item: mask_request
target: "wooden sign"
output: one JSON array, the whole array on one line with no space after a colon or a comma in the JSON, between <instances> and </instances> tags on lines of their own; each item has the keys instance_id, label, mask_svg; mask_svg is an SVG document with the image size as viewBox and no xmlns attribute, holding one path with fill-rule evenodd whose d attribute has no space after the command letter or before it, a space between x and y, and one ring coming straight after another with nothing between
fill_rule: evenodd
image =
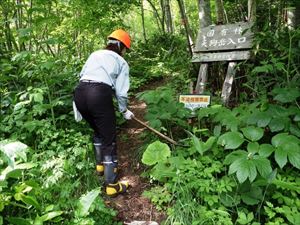
<instances>
[{"instance_id":1,"label":"wooden sign","mask_svg":"<svg viewBox=\"0 0 300 225\"><path fill-rule=\"evenodd\" d=\"M191 95L180 95L179 98L179 102L184 103L185 107L186 108L190 108L188 109L194 110L198 108L202 108L207 107L210 103L210 95L195 95L189 94Z\"/></svg>"},{"instance_id":2,"label":"wooden sign","mask_svg":"<svg viewBox=\"0 0 300 225\"><path fill-rule=\"evenodd\" d=\"M192 62L205 62L224 61L230 61L245 60L250 58L250 51L232 51L234 52L229 52L211 53L195 53L192 58Z\"/></svg>"},{"instance_id":3,"label":"wooden sign","mask_svg":"<svg viewBox=\"0 0 300 225\"><path fill-rule=\"evenodd\" d=\"M213 25L203 28L201 28L198 34L197 39L196 45L194 51L195 52L207 52L216 51L233 50L246 49L250 49L253 36L253 34L250 29L252 25L252 23L242 22L240 23L231 24L225 25Z\"/></svg>"}]
</instances>

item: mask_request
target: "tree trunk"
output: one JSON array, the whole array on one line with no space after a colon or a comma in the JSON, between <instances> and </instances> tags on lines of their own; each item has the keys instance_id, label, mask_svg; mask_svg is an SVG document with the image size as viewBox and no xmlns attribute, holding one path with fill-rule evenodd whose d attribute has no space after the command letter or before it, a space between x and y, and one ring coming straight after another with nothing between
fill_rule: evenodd
<instances>
[{"instance_id":1,"label":"tree trunk","mask_svg":"<svg viewBox=\"0 0 300 225\"><path fill-rule=\"evenodd\" d=\"M216 23L219 24L225 24L225 19L224 10L223 1L221 0L217 0L215 1L216 7L216 21L217 19Z\"/></svg>"},{"instance_id":2,"label":"tree trunk","mask_svg":"<svg viewBox=\"0 0 300 225\"><path fill-rule=\"evenodd\" d=\"M208 0L198 0L199 14L199 19L200 29L207 26L211 25L212 21L211 16L210 1ZM199 70L198 75L197 81L195 89L195 93L202 93L205 91L207 80L208 67L208 63L202 63Z\"/></svg>"},{"instance_id":3,"label":"tree trunk","mask_svg":"<svg viewBox=\"0 0 300 225\"><path fill-rule=\"evenodd\" d=\"M143 0L140 1L141 9L141 13L142 21L142 25L143 33L144 41L147 42L146 32L145 27L145 22L144 13L144 9Z\"/></svg>"},{"instance_id":4,"label":"tree trunk","mask_svg":"<svg viewBox=\"0 0 300 225\"><path fill-rule=\"evenodd\" d=\"M256 0L248 0L248 21L251 22L255 22L256 18Z\"/></svg>"},{"instance_id":5,"label":"tree trunk","mask_svg":"<svg viewBox=\"0 0 300 225\"><path fill-rule=\"evenodd\" d=\"M8 5L4 2L0 1L2 10L2 14L4 19L4 32L6 44L6 49L8 52L12 52L14 48L17 52L19 50L18 46L15 40L10 27L10 20L8 16L8 14L10 11L11 10Z\"/></svg>"},{"instance_id":6,"label":"tree trunk","mask_svg":"<svg viewBox=\"0 0 300 225\"><path fill-rule=\"evenodd\" d=\"M164 0L163 3L164 15L166 27L167 32L169 33L173 33L174 31L172 21L171 10L170 5L170 1L168 0Z\"/></svg>"},{"instance_id":7,"label":"tree trunk","mask_svg":"<svg viewBox=\"0 0 300 225\"><path fill-rule=\"evenodd\" d=\"M206 27L212 24L211 13L210 1L208 0L198 0L198 7L199 11L198 16L199 14L199 20L200 28L202 27Z\"/></svg>"},{"instance_id":8,"label":"tree trunk","mask_svg":"<svg viewBox=\"0 0 300 225\"><path fill-rule=\"evenodd\" d=\"M193 37L192 32L189 25L187 16L185 11L185 7L183 2L182 0L178 0L179 7L182 21L185 29L187 40L189 51L191 56L193 56L193 46L194 48Z\"/></svg>"}]
</instances>

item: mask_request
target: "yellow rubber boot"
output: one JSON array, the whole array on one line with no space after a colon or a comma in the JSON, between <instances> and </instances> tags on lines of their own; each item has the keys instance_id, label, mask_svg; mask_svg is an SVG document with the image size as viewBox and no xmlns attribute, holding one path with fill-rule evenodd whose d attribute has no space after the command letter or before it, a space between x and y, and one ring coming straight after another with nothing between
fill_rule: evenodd
<instances>
[{"instance_id":1,"label":"yellow rubber boot","mask_svg":"<svg viewBox=\"0 0 300 225\"><path fill-rule=\"evenodd\" d=\"M115 197L119 194L124 193L127 191L129 185L127 181L122 181L112 184L110 184L106 185L106 195L110 197Z\"/></svg>"}]
</instances>

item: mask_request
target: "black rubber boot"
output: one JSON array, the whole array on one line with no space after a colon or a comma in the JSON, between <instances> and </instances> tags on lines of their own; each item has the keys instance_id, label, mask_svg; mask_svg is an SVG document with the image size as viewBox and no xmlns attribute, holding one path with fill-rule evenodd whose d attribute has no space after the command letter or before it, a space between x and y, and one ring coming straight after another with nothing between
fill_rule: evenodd
<instances>
[{"instance_id":1,"label":"black rubber boot","mask_svg":"<svg viewBox=\"0 0 300 225\"><path fill-rule=\"evenodd\" d=\"M104 162L103 160L104 167L105 187L105 191L107 196L112 197L116 197L118 194L127 192L128 186L128 182L117 182L117 163L113 160L117 158L115 158L111 155L104 155ZM112 152L109 153L112 154Z\"/></svg>"},{"instance_id":2,"label":"black rubber boot","mask_svg":"<svg viewBox=\"0 0 300 225\"><path fill-rule=\"evenodd\" d=\"M103 176L104 174L103 156L102 148L100 147L102 146L101 139L97 137L94 136L93 140L94 150L95 157L96 161L96 169L97 173L99 176Z\"/></svg>"}]
</instances>

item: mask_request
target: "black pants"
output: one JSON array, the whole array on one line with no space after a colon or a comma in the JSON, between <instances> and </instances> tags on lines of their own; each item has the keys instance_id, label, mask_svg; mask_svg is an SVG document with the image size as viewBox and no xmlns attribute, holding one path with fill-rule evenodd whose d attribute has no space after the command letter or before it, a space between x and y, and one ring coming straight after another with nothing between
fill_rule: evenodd
<instances>
[{"instance_id":1,"label":"black pants","mask_svg":"<svg viewBox=\"0 0 300 225\"><path fill-rule=\"evenodd\" d=\"M76 87L74 95L74 100L77 108L81 114L83 118L87 121L94 131L94 136L100 138L104 148L109 147L116 142L116 119L114 107L113 102L113 97L114 93L111 87L103 83L96 83L80 82L78 86Z\"/></svg>"}]
</instances>

